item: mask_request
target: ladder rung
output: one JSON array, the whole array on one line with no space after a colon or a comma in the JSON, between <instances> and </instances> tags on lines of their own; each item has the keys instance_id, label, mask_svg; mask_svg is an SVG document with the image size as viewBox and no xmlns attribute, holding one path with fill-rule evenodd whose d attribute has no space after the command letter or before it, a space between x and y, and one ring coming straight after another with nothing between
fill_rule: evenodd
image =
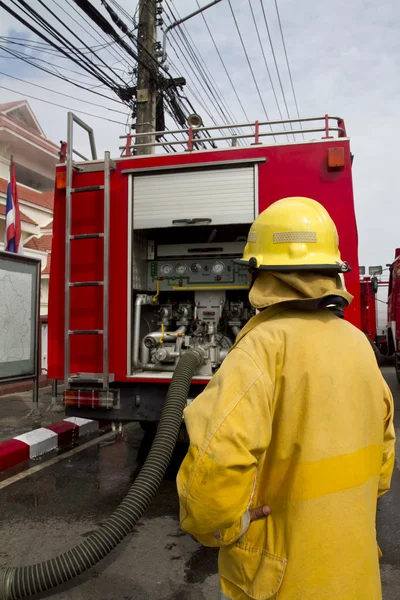
<instances>
[{"instance_id":1,"label":"ladder rung","mask_svg":"<svg viewBox=\"0 0 400 600\"><path fill-rule=\"evenodd\" d=\"M104 190L104 185L96 185L98 186L79 187L75 188L71 188L71 193L75 193L90 192Z\"/></svg>"},{"instance_id":2,"label":"ladder rung","mask_svg":"<svg viewBox=\"0 0 400 600\"><path fill-rule=\"evenodd\" d=\"M105 282L101 281L88 281L86 282L77 282L69 283L69 287L90 287L103 286Z\"/></svg>"},{"instance_id":3,"label":"ladder rung","mask_svg":"<svg viewBox=\"0 0 400 600\"><path fill-rule=\"evenodd\" d=\"M69 330L68 333L70 335L101 335L103 334L103 330Z\"/></svg>"},{"instance_id":4,"label":"ladder rung","mask_svg":"<svg viewBox=\"0 0 400 600\"><path fill-rule=\"evenodd\" d=\"M69 238L70 240L85 239L91 239L104 238L104 233L91 233L89 234L82 234L70 235Z\"/></svg>"}]
</instances>

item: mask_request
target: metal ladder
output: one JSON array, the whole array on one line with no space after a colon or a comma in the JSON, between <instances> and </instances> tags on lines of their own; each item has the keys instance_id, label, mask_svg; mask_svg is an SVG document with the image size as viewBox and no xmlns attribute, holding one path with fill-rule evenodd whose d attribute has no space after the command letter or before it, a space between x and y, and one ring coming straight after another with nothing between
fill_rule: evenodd
<instances>
[{"instance_id":1,"label":"metal ladder","mask_svg":"<svg viewBox=\"0 0 400 600\"><path fill-rule=\"evenodd\" d=\"M102 390L108 391L110 382L114 378L109 374L108 355L109 323L109 227L110 205L110 170L116 167L110 159L110 153L106 151L104 155L104 185L73 188L72 184L74 172L92 172L100 170L101 164L97 163L83 166L74 162L73 155L75 154L84 160L89 160L73 148L73 128L75 123L85 130L89 136L92 160L97 160L97 155L93 130L73 113L69 111L68 118L67 152L66 169L66 221L65 244L65 289L64 352L64 382L66 391L71 388L70 383L80 384L84 387L93 385L100 386ZM72 287L83 287L103 286L103 328L98 330L70 330L70 310L71 306L70 293ZM71 244L76 240L85 240L103 238L104 247L103 252L104 269L103 281L93 281L71 282ZM90 192L104 190L104 232L71 235L72 218L72 195L78 193ZM70 339L72 335L98 335L103 337L103 373L70 373Z\"/></svg>"}]
</instances>

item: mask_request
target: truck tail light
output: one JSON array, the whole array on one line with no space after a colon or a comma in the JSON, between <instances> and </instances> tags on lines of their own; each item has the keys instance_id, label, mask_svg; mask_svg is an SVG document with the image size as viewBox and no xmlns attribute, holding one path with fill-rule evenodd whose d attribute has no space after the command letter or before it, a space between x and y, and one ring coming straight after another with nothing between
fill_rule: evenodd
<instances>
[{"instance_id":1,"label":"truck tail light","mask_svg":"<svg viewBox=\"0 0 400 600\"><path fill-rule=\"evenodd\" d=\"M62 170L64 171L57 171L56 174L56 189L61 190L66 189L66 170Z\"/></svg>"},{"instance_id":2,"label":"truck tail light","mask_svg":"<svg viewBox=\"0 0 400 600\"><path fill-rule=\"evenodd\" d=\"M106 391L92 390L84 390L72 389L64 392L63 397L66 406L71 406L93 408L99 408L108 409L119 408L119 391L117 390Z\"/></svg>"},{"instance_id":3,"label":"truck tail light","mask_svg":"<svg viewBox=\"0 0 400 600\"><path fill-rule=\"evenodd\" d=\"M328 149L328 167L334 169L341 168L345 166L345 158L344 147L334 147Z\"/></svg>"}]
</instances>

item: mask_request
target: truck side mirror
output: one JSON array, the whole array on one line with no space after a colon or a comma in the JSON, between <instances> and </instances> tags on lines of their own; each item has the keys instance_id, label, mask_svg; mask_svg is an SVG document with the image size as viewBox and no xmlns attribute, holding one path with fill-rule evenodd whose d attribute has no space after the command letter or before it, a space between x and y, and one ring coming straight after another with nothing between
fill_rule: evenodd
<instances>
[{"instance_id":1,"label":"truck side mirror","mask_svg":"<svg viewBox=\"0 0 400 600\"><path fill-rule=\"evenodd\" d=\"M378 281L377 277L373 276L371 279L372 289L374 294L376 294L378 290Z\"/></svg>"}]
</instances>

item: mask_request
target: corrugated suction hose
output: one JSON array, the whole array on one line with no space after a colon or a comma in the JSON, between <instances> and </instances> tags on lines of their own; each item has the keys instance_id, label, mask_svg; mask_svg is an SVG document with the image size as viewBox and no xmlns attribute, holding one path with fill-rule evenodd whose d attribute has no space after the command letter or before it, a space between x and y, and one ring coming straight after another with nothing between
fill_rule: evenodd
<instances>
[{"instance_id":1,"label":"corrugated suction hose","mask_svg":"<svg viewBox=\"0 0 400 600\"><path fill-rule=\"evenodd\" d=\"M90 535L80 544L54 558L29 566L0 569L0 600L15 600L41 593L64 583L83 573L97 563L116 547L133 528L150 503L159 487L170 460L181 426L183 409L186 405L190 385L193 375L202 362L201 353L195 350L188 350L180 359L171 381L155 438L148 456L140 472L123 501L111 516L100 528Z\"/></svg>"}]
</instances>

